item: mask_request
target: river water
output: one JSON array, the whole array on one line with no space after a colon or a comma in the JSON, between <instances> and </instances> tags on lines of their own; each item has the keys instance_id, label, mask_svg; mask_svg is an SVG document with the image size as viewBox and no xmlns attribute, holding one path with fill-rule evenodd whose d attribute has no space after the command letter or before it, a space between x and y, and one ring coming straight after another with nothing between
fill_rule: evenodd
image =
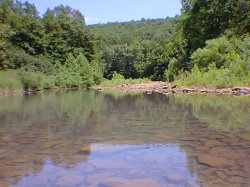
<instances>
[{"instance_id":1,"label":"river water","mask_svg":"<svg viewBox=\"0 0 250 187\"><path fill-rule=\"evenodd\" d=\"M72 92L44 93L38 94L0 98L0 186L29 187L65 187L166 187L196 187L200 186L223 187L239 186L244 187L250 186L250 97L244 97L201 95L163 95L157 94L149 95L141 93L115 93L88 91L76 91Z\"/></svg>"}]
</instances>

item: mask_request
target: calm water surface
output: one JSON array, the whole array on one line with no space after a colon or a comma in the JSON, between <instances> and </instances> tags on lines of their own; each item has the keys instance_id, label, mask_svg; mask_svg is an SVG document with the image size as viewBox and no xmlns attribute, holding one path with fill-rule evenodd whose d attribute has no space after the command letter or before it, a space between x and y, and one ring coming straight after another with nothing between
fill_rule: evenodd
<instances>
[{"instance_id":1,"label":"calm water surface","mask_svg":"<svg viewBox=\"0 0 250 187\"><path fill-rule=\"evenodd\" d=\"M182 187L214 186L227 187L233 186L250 187L250 97L187 95L149 95L136 93L132 94L118 93L103 93L91 91L77 91L75 92L53 93L46 93L35 95L8 97L0 98L0 186L31 187L55 187L59 186L80 187L167 187L177 186Z\"/></svg>"}]
</instances>

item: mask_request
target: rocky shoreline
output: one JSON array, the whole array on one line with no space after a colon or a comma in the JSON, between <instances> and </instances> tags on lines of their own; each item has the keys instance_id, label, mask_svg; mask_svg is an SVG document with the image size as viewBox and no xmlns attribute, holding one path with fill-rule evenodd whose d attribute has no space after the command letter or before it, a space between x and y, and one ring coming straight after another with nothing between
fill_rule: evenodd
<instances>
[{"instance_id":1,"label":"rocky shoreline","mask_svg":"<svg viewBox=\"0 0 250 187\"><path fill-rule=\"evenodd\" d=\"M148 94L156 93L165 94L188 94L192 93L199 94L207 94L228 95L232 95L239 96L250 95L250 88L246 87L242 87L224 88L218 88L198 87L180 87L177 85L159 81L155 81L157 82L152 82L141 84L124 85L112 86L95 86L90 88L92 89L102 91L108 90L121 91L125 92L138 91L145 92Z\"/></svg>"},{"instance_id":2,"label":"rocky shoreline","mask_svg":"<svg viewBox=\"0 0 250 187\"><path fill-rule=\"evenodd\" d=\"M219 88L197 87L181 87L175 84L171 84L166 82L156 81L152 82L151 82L139 84L126 84L115 86L93 86L89 88L89 89L101 91L110 90L116 91L131 92L144 92L148 94L158 93L163 94L188 94L192 93L199 94L209 94L226 95L245 96L250 95L250 88L248 87L243 87L223 88ZM24 93L36 93L42 91L48 91L48 89L38 90L25 91L21 90L5 90L0 88L0 97L9 96L13 96L18 95ZM71 89L67 88L68 89L49 89L50 90L75 90L75 88Z\"/></svg>"}]
</instances>

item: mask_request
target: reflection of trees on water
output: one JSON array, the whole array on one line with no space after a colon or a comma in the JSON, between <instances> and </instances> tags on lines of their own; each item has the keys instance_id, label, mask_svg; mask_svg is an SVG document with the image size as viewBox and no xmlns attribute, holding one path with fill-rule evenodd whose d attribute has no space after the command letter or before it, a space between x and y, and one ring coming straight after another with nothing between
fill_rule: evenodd
<instances>
[{"instance_id":1,"label":"reflection of trees on water","mask_svg":"<svg viewBox=\"0 0 250 187\"><path fill-rule=\"evenodd\" d=\"M109 142L115 144L130 144L132 145L161 143L166 144L176 144L180 146L185 150L188 157L191 170L199 173L198 167L204 170L204 166L197 161L197 156L205 153L214 146L208 142L215 144L211 135L215 134L226 137L225 141L237 143L233 135L224 134L224 130L241 128L245 130L249 128L249 99L246 97L238 98L232 97L179 95L175 96L155 95L148 95L140 93L127 94L123 93L103 93L91 91L77 91L71 92L47 93L22 97L18 97L1 98L0 103L0 144L1 148L0 157L3 158L0 162L0 168L11 169L4 167L5 163L16 163L14 168L20 168L24 171L30 171L34 166L34 172L41 170L44 160L49 159L53 160L56 164L61 164L68 167L88 159L88 155L84 154L79 154L81 149L85 149L93 142ZM232 151L237 149L228 149ZM223 131L217 132L218 129Z\"/></svg>"},{"instance_id":2,"label":"reflection of trees on water","mask_svg":"<svg viewBox=\"0 0 250 187\"><path fill-rule=\"evenodd\" d=\"M232 130L242 129L246 129L250 130L250 97L238 97L228 96L206 95L207 96L201 95L177 95L175 98L176 102L183 105L187 105L191 106L193 115L202 122L206 123L210 129L227 131Z\"/></svg>"},{"instance_id":3,"label":"reflection of trees on water","mask_svg":"<svg viewBox=\"0 0 250 187\"><path fill-rule=\"evenodd\" d=\"M104 103L102 97L96 97L97 93L91 92L61 92L57 93L51 92L53 93L43 93L35 95L27 95L23 97L5 98L1 100L0 112L5 112L5 118L8 113L16 113L24 118L33 118L33 121L54 122L58 121L61 122L67 122L71 124L83 122L88 118L90 113L94 109L98 110L98 108L102 107Z\"/></svg>"}]
</instances>

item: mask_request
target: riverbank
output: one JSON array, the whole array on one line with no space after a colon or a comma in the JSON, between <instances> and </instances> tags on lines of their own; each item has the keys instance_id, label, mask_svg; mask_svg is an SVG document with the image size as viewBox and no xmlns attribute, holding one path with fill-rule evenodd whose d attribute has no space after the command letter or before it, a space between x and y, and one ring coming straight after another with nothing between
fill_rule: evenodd
<instances>
[{"instance_id":1,"label":"riverbank","mask_svg":"<svg viewBox=\"0 0 250 187\"><path fill-rule=\"evenodd\" d=\"M126 84L115 86L94 86L90 88L92 89L101 91L110 90L127 92L138 91L145 92L148 94L156 93L167 94L171 94L169 93L176 94L187 94L191 93L202 94L207 94L228 95L235 95L237 96L250 95L250 88L246 87L242 87L224 88L219 88L199 87L184 87L174 84L166 83L168 82L154 81L156 82L151 82L139 84Z\"/></svg>"},{"instance_id":2,"label":"riverbank","mask_svg":"<svg viewBox=\"0 0 250 187\"><path fill-rule=\"evenodd\" d=\"M1 89L0 87L0 97L8 96L9 95L13 96L18 95L23 93L23 91L21 90L11 90Z\"/></svg>"},{"instance_id":3,"label":"riverbank","mask_svg":"<svg viewBox=\"0 0 250 187\"><path fill-rule=\"evenodd\" d=\"M136 84L125 84L113 86L93 86L89 88L89 89L101 91L107 91L105 90L128 92L144 92L148 94L158 93L163 94L188 94L192 93L199 94L206 94L227 95L234 95L239 96L250 95L250 88L246 87L221 88L198 87L187 87L179 86L175 84L171 84L166 82L158 81L151 81L151 82ZM78 88L58 88L54 89L28 90L11 90L1 89L0 87L0 97L9 96L13 96L18 95L24 93L35 93L45 91L56 91L75 90Z\"/></svg>"}]
</instances>

